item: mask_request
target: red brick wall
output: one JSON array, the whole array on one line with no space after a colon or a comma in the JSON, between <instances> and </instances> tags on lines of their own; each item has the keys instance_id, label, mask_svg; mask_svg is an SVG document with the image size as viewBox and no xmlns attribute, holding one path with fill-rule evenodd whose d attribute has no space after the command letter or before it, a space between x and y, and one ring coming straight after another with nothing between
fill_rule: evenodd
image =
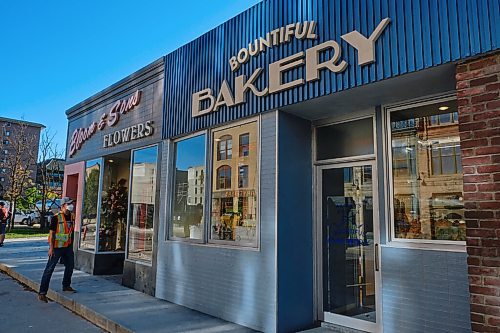
<instances>
[{"instance_id":1,"label":"red brick wall","mask_svg":"<svg viewBox=\"0 0 500 333\"><path fill-rule=\"evenodd\" d=\"M477 332L500 332L500 100L499 96L500 86L500 53L494 54L460 64L456 68L457 91L459 110L459 120L464 178L464 194L467 241L469 284L471 299L471 309L472 331Z\"/></svg>"}]
</instances>

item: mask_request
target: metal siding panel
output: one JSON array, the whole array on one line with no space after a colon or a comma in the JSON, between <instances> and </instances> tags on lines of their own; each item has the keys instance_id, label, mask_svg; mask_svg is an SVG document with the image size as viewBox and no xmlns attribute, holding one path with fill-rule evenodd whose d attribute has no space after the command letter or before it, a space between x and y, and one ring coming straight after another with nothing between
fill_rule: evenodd
<instances>
[{"instance_id":1,"label":"metal siding panel","mask_svg":"<svg viewBox=\"0 0 500 333\"><path fill-rule=\"evenodd\" d=\"M488 0L478 0L478 17L483 18L479 20L480 27L480 35L481 49L483 52L491 49L491 41L490 24L491 16L488 10Z\"/></svg>"},{"instance_id":2,"label":"metal siding panel","mask_svg":"<svg viewBox=\"0 0 500 333\"><path fill-rule=\"evenodd\" d=\"M469 24L469 35L470 40L471 54L478 54L481 50L478 16L477 0L473 1L467 1L467 13Z\"/></svg>"},{"instance_id":3,"label":"metal siding panel","mask_svg":"<svg viewBox=\"0 0 500 333\"><path fill-rule=\"evenodd\" d=\"M405 25L406 17L404 7L404 1L396 1L396 10L398 19L397 23L398 33L398 40L399 74L407 73L407 61L408 59L406 49L406 44Z\"/></svg>"},{"instance_id":4,"label":"metal siding panel","mask_svg":"<svg viewBox=\"0 0 500 333\"><path fill-rule=\"evenodd\" d=\"M170 71L165 84L165 137L177 136L262 112L388 78L452 61L474 54L490 51L498 47L500 35L500 13L498 0L480 0L471 4L465 0L341 0L337 1L321 0L268 0L260 3L166 56L165 71ZM212 87L215 97L219 91L222 80L226 79L233 90L235 77L244 74L249 77L256 68L264 68L263 74L255 83L259 89L268 86L268 64L328 40L335 40L341 45L342 59L348 63L348 67L341 75L324 70L320 74L320 80L264 97L257 97L251 92L246 93L246 103L229 108L221 107L218 111L195 119L191 117L191 93ZM287 44L271 48L263 54L252 58L237 71L231 72L227 60L250 42L276 28L305 20L316 20L318 40L293 40ZM356 29L368 38L381 19L390 17L391 22L376 44L376 63L361 67L357 65L357 51L339 36ZM284 75L286 81L304 77L304 67L292 70ZM319 57L324 61L331 52L326 52Z\"/></svg>"},{"instance_id":5,"label":"metal siding panel","mask_svg":"<svg viewBox=\"0 0 500 333\"><path fill-rule=\"evenodd\" d=\"M423 57L424 63L424 68L432 66L432 42L431 38L430 19L429 7L428 0L421 0L421 6L422 16L421 14L422 22L422 43L424 46L423 52L424 51Z\"/></svg>"},{"instance_id":6,"label":"metal siding panel","mask_svg":"<svg viewBox=\"0 0 500 333\"><path fill-rule=\"evenodd\" d=\"M451 52L452 60L455 60L459 59L461 55L460 50L460 39L458 25L458 12L457 14L458 7L457 0L448 0L448 8L450 27L450 34Z\"/></svg>"},{"instance_id":7,"label":"metal siding panel","mask_svg":"<svg viewBox=\"0 0 500 333\"><path fill-rule=\"evenodd\" d=\"M450 45L449 23L448 12L447 7L448 9L448 0L442 0L437 2L439 15L441 21L439 25L440 39L442 58L440 59L444 62L447 62L451 60Z\"/></svg>"},{"instance_id":8,"label":"metal siding panel","mask_svg":"<svg viewBox=\"0 0 500 333\"><path fill-rule=\"evenodd\" d=\"M423 53L422 31L421 20L421 5L420 0L412 0L413 7L412 8L412 13L414 18L413 22L414 26L414 33L413 35L415 39L414 51L415 53L415 68L418 70L424 68Z\"/></svg>"},{"instance_id":9,"label":"metal siding panel","mask_svg":"<svg viewBox=\"0 0 500 333\"><path fill-rule=\"evenodd\" d=\"M460 41L460 47L461 57L467 57L471 55L470 48L469 24L468 20L467 7L466 0L457 0L458 8L458 19L459 23L458 26Z\"/></svg>"},{"instance_id":10,"label":"metal siding panel","mask_svg":"<svg viewBox=\"0 0 500 333\"><path fill-rule=\"evenodd\" d=\"M437 0L430 0L430 5L429 9L430 13L431 33L432 49L432 64L435 65L441 63L441 39L439 25L440 25L439 18L440 14L438 11L438 7Z\"/></svg>"},{"instance_id":11,"label":"metal siding panel","mask_svg":"<svg viewBox=\"0 0 500 333\"><path fill-rule=\"evenodd\" d=\"M500 47L500 2L497 0L489 0L490 22L490 26L492 37L492 49L496 49Z\"/></svg>"}]
</instances>

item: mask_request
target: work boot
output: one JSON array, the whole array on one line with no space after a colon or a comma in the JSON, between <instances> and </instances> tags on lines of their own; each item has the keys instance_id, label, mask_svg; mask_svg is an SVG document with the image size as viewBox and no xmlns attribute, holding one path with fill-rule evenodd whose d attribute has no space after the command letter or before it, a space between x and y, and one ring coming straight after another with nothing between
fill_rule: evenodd
<instances>
[{"instance_id":1,"label":"work boot","mask_svg":"<svg viewBox=\"0 0 500 333\"><path fill-rule=\"evenodd\" d=\"M70 286L66 287L63 287L62 291L63 290L65 292L75 293L77 291Z\"/></svg>"},{"instance_id":2,"label":"work boot","mask_svg":"<svg viewBox=\"0 0 500 333\"><path fill-rule=\"evenodd\" d=\"M38 299L43 302L46 303L48 303L48 299L45 294L38 294Z\"/></svg>"}]
</instances>

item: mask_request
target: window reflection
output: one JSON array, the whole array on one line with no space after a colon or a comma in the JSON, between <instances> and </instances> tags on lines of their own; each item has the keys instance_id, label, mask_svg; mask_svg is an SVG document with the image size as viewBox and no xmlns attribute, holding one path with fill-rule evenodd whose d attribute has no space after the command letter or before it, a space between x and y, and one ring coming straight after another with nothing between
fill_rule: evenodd
<instances>
[{"instance_id":1,"label":"window reflection","mask_svg":"<svg viewBox=\"0 0 500 333\"><path fill-rule=\"evenodd\" d=\"M157 159L158 149L156 146L135 151L133 154L132 176L130 202L129 219L128 246L128 259L135 260L150 262L152 261L153 233L153 227L155 211L156 186L157 168Z\"/></svg>"},{"instance_id":2,"label":"window reflection","mask_svg":"<svg viewBox=\"0 0 500 333\"><path fill-rule=\"evenodd\" d=\"M465 228L463 198L463 180L460 145L456 108L456 102L449 101L450 108L445 112L439 110L439 104L434 104L391 113L392 166L394 197L393 205L394 211L394 225L396 238L465 241Z\"/></svg>"},{"instance_id":3,"label":"window reflection","mask_svg":"<svg viewBox=\"0 0 500 333\"><path fill-rule=\"evenodd\" d=\"M101 212L99 228L99 251L103 252L118 251L125 251L125 243L126 223L128 208L128 194L130 163L130 153L126 152L119 155L116 155L106 158L104 162L104 169L101 205Z\"/></svg>"},{"instance_id":4,"label":"window reflection","mask_svg":"<svg viewBox=\"0 0 500 333\"><path fill-rule=\"evenodd\" d=\"M258 157L257 144L257 136L258 132L257 121L213 132L214 147L213 156L217 157L221 156L220 150L221 142L230 138L239 138L238 156L232 156L231 160L226 159L214 158L212 183L211 210L211 223L210 228L212 240L223 241L246 246L257 246L257 183L258 179L257 166Z\"/></svg>"},{"instance_id":5,"label":"window reflection","mask_svg":"<svg viewBox=\"0 0 500 333\"><path fill-rule=\"evenodd\" d=\"M191 138L176 142L175 147L175 156L174 194L170 228L170 235L175 238L190 239L202 239L204 201L203 188L205 185L205 155L206 135L200 135ZM224 157L227 156L227 146L225 141L224 146Z\"/></svg>"},{"instance_id":6,"label":"window reflection","mask_svg":"<svg viewBox=\"0 0 500 333\"><path fill-rule=\"evenodd\" d=\"M85 179L84 198L82 210L82 220L80 236L80 249L95 250L96 232L96 228L98 215L97 213L99 188L101 164L101 159L97 159L86 162Z\"/></svg>"}]
</instances>

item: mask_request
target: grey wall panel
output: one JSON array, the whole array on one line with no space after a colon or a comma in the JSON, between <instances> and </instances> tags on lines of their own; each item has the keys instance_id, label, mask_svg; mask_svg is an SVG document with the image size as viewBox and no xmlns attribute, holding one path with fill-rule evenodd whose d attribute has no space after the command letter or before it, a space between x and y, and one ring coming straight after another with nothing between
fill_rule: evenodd
<instances>
[{"instance_id":1,"label":"grey wall panel","mask_svg":"<svg viewBox=\"0 0 500 333\"><path fill-rule=\"evenodd\" d=\"M261 234L259 250L191 244L177 241L165 241L165 232L167 211L166 204L169 194L165 191L168 168L167 149L164 149L162 168L162 191L161 200L163 207L160 213L160 220L157 267L156 296L187 307L266 332L274 332L276 328L276 283L275 260L275 218L276 134L275 111L263 115L261 119L261 136L262 156L260 172L261 181L260 192L260 220Z\"/></svg>"},{"instance_id":2,"label":"grey wall panel","mask_svg":"<svg viewBox=\"0 0 500 333\"><path fill-rule=\"evenodd\" d=\"M444 332L448 333L471 332L470 319L470 312L466 253L427 250L407 249L388 247L383 247L381 259L382 277L383 324L385 333L414 332Z\"/></svg>"},{"instance_id":3,"label":"grey wall panel","mask_svg":"<svg viewBox=\"0 0 500 333\"><path fill-rule=\"evenodd\" d=\"M312 129L309 121L284 113L280 111L278 125L278 206L277 247L278 307L277 316L278 332L289 332L302 330L312 326L314 322L313 279L313 256L312 181L311 142Z\"/></svg>"}]
</instances>

